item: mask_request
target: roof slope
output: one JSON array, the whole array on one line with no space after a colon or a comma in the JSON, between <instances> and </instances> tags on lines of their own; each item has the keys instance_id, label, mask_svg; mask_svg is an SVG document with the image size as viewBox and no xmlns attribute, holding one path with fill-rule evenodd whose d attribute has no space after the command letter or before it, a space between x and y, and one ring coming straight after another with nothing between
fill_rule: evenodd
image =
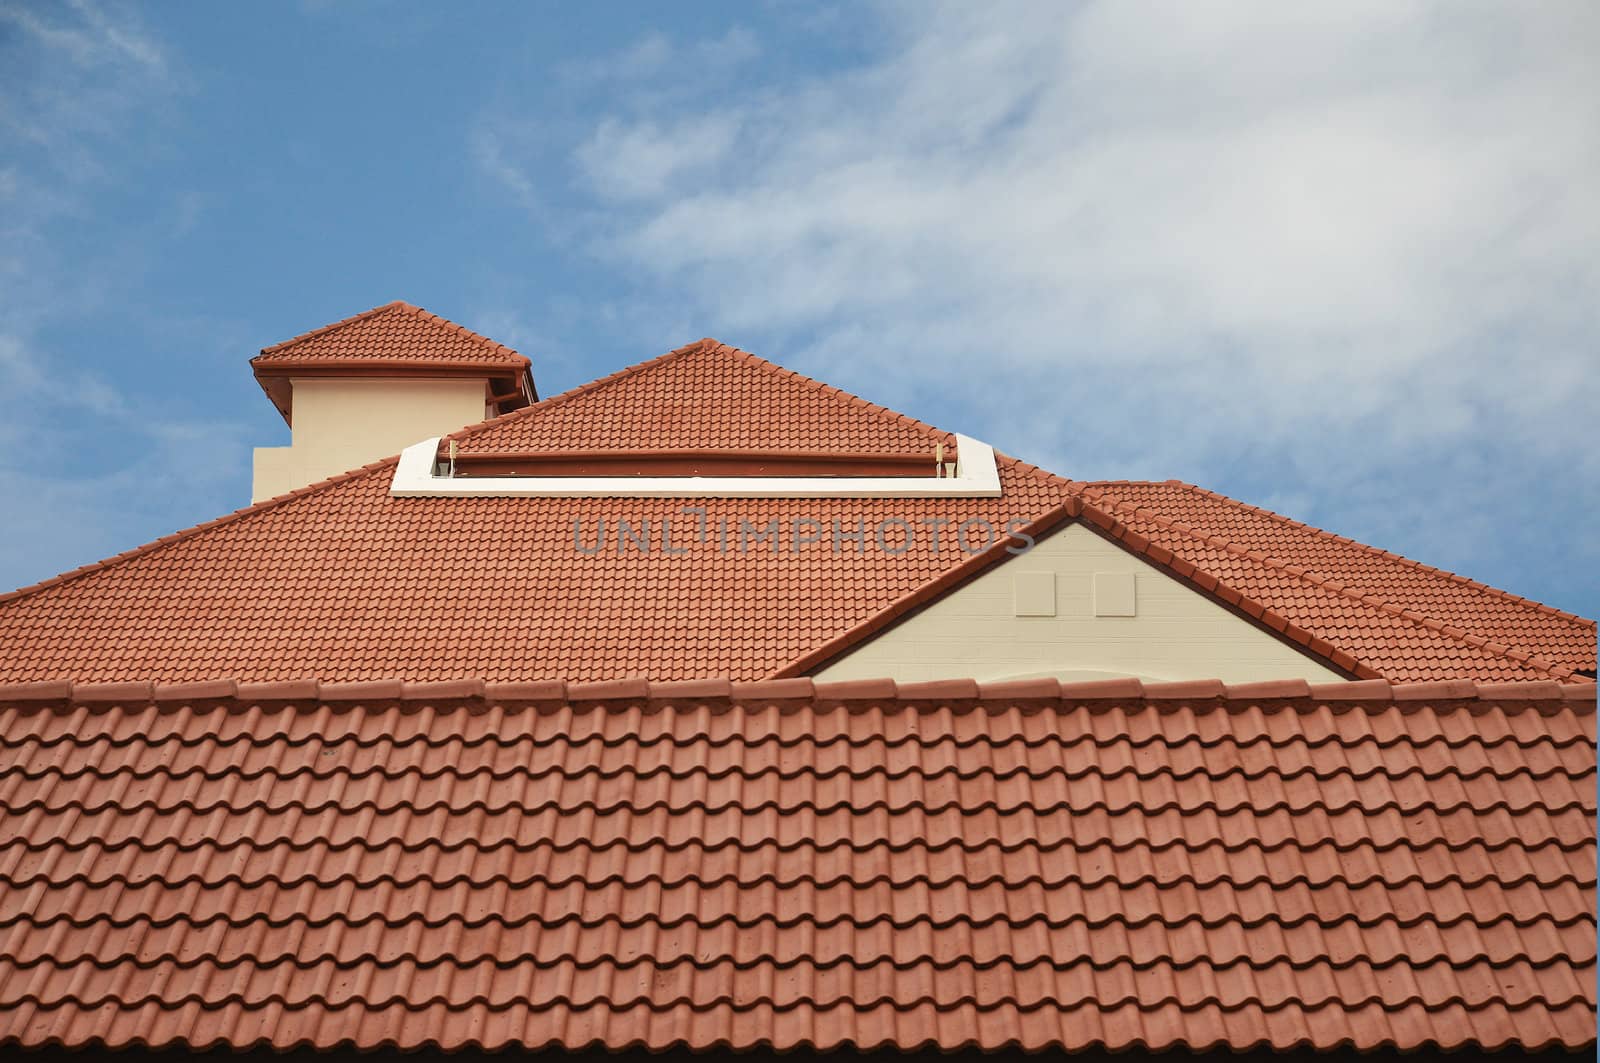
<instances>
[{"instance_id":1,"label":"roof slope","mask_svg":"<svg viewBox=\"0 0 1600 1063\"><path fill-rule=\"evenodd\" d=\"M1387 677L1420 680L1464 675L1517 679L1526 664L1558 676L1574 670L1594 675L1596 667L1596 623L1190 485L1170 480L1164 483L1104 482L1086 485L1084 495L1133 529L1361 659ZM1417 652L1424 643L1455 644L1454 652ZM1498 671L1489 675L1478 662L1499 657Z\"/></svg>"},{"instance_id":2,"label":"roof slope","mask_svg":"<svg viewBox=\"0 0 1600 1063\"><path fill-rule=\"evenodd\" d=\"M394 301L263 349L251 362L257 367L372 361L387 363L465 363L527 368L529 360L514 350L444 318L403 301Z\"/></svg>"},{"instance_id":3,"label":"roof slope","mask_svg":"<svg viewBox=\"0 0 1600 1063\"><path fill-rule=\"evenodd\" d=\"M545 401L538 416L506 418L488 427L456 433L465 454L560 450L707 448L881 453L926 457L931 467L936 445L954 443L949 434L715 340L707 338Z\"/></svg>"},{"instance_id":4,"label":"roof slope","mask_svg":"<svg viewBox=\"0 0 1600 1063\"><path fill-rule=\"evenodd\" d=\"M1593 687L1279 683L1226 690L1219 684L830 684L790 680L755 684L202 684L186 690L46 684L0 691L0 1044L251 1046L673 1046L1250 1048L1583 1046L1595 1044L1595 712Z\"/></svg>"},{"instance_id":5,"label":"roof slope","mask_svg":"<svg viewBox=\"0 0 1600 1063\"><path fill-rule=\"evenodd\" d=\"M954 528L972 518L996 531L1060 516L1067 481L1002 456L1000 498L854 499L392 498L393 461L378 463L0 600L0 681L51 678L176 681L225 674L252 681L316 675L331 679L484 677L490 679L764 677L855 629L976 559L951 543ZM944 434L710 340L460 433L466 441L512 429L533 437L547 417L578 435L627 407L635 384L650 395L671 366L691 367L674 393L682 409L698 411L706 430L685 445L715 447L781 417L797 439L828 432L861 446L910 448L929 456ZM771 407L752 406L703 366L695 351L748 385L753 370L774 384L761 393ZM925 533L901 554L903 527L926 518L949 522L942 543ZM620 522L654 529L648 553L619 538ZM803 537L822 529L823 540L792 549L797 520ZM782 543L755 537L778 520ZM864 526L867 542L853 544L843 536ZM664 549L663 521L670 525L675 554ZM883 521L887 550L877 548L874 531ZM600 524L608 529L604 548L594 551ZM684 512L703 502L704 515Z\"/></svg>"},{"instance_id":6,"label":"roof slope","mask_svg":"<svg viewBox=\"0 0 1600 1063\"><path fill-rule=\"evenodd\" d=\"M999 499L706 499L699 514L682 499L392 498L393 461L376 463L18 592L0 595L0 681L47 679L176 681L225 674L253 681L296 677L448 679L760 678L812 669L1007 553L1002 544L974 557L952 544L952 530L968 519L1038 533L1075 518L1346 674L1402 680L1573 678L1586 629L1592 670L1594 625L1179 485L1077 484L999 455ZM715 341L704 340L456 434L463 455L666 449L864 453L928 457L950 435ZM1470 629L1396 605L1276 559L1279 550L1329 566L1323 555L1344 551L1358 568L1456 619L1483 613ZM618 535L623 520L634 533L649 525L648 553ZM913 547L897 553L904 524L918 533ZM783 542L756 538L777 520ZM927 521L945 527L937 549ZM795 534L822 540L795 546ZM864 527L865 544L847 537Z\"/></svg>"}]
</instances>

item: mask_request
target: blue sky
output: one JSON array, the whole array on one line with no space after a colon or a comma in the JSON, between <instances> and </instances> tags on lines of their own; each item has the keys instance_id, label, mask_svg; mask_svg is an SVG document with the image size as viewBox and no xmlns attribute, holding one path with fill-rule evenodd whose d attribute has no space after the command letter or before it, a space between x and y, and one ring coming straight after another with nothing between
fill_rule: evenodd
<instances>
[{"instance_id":1,"label":"blue sky","mask_svg":"<svg viewBox=\"0 0 1600 1063\"><path fill-rule=\"evenodd\" d=\"M260 347L396 297L417 303L519 348L547 395L708 333L1075 478L1182 478L1590 617L1600 614L1599 465L1591 421L1600 404L1600 96L1600 16L1591 4L998 4L340 4L99 6L0 4L0 586L28 583L245 505L252 447L288 441L246 363Z\"/></svg>"}]
</instances>

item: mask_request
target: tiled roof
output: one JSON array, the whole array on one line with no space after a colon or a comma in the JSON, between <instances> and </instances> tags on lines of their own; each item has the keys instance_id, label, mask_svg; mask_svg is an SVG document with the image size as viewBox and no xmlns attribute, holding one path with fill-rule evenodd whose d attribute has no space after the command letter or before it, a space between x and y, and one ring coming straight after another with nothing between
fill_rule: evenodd
<instances>
[{"instance_id":1,"label":"tiled roof","mask_svg":"<svg viewBox=\"0 0 1600 1063\"><path fill-rule=\"evenodd\" d=\"M1571 632L1588 630L1591 669L1594 625L1346 542L1338 547L1403 590L1429 583L1428 599L1458 619L1481 607L1486 616L1470 630L1349 588L1278 559L1274 551L1323 551L1340 541L1210 495L1219 512L1244 511L1275 532L1236 542L1243 525L1190 526L1185 492L1168 485L1076 484L999 455L1003 497L958 499L703 499L705 516L685 516L685 500L592 498L394 498L388 493L394 462L378 462L21 591L0 595L0 682L45 679L181 681L226 673L243 679L453 679L763 678L813 669L1007 553L1002 545L974 557L951 545L950 531L969 518L1039 533L1074 518L1345 674L1396 679L1569 679L1582 668ZM927 455L949 435L707 339L457 434L464 455L696 448ZM794 551L747 539L739 551L741 522L758 532L776 518L791 543L796 519L820 522L824 540ZM902 554L853 546L842 534L883 524L894 547L898 520L921 530L914 547ZM618 523L654 528L654 550L618 549ZM674 554L660 548L662 519L672 519ZM611 535L599 554L581 552L592 548L602 519ZM938 552L924 520L946 521ZM685 543L692 523L708 532Z\"/></svg>"},{"instance_id":2,"label":"tiled roof","mask_svg":"<svg viewBox=\"0 0 1600 1063\"><path fill-rule=\"evenodd\" d=\"M758 530L770 520L806 517L850 528L889 519L982 517L998 528L1051 515L1060 503L1059 483L1015 462L1002 462L1003 499L692 499L706 509L707 537L695 543L682 499L391 498L392 461L260 508L0 606L0 681L44 678L190 680L225 672L251 681L314 675L350 680L396 675L414 679L483 678L761 678L876 616L930 582L974 560L946 542L937 553L926 536L902 557L823 541L792 552L748 539L740 553L740 520ZM675 521L674 543L690 553L616 547L617 521L659 528L663 518ZM574 546L574 521L590 548L601 520L609 528L605 551L587 557Z\"/></svg>"},{"instance_id":3,"label":"tiled roof","mask_svg":"<svg viewBox=\"0 0 1600 1063\"><path fill-rule=\"evenodd\" d=\"M1595 710L1593 685L1181 684L821 684L788 679L754 684L361 684L31 685L0 688L0 1043L27 1045L605 1046L1184 1047L1579 1047L1595 1044Z\"/></svg>"},{"instance_id":4,"label":"tiled roof","mask_svg":"<svg viewBox=\"0 0 1600 1063\"><path fill-rule=\"evenodd\" d=\"M374 361L389 363L465 363L527 368L530 360L514 350L441 317L403 301L394 301L263 349L251 362L257 367Z\"/></svg>"},{"instance_id":5,"label":"tiled roof","mask_svg":"<svg viewBox=\"0 0 1600 1063\"><path fill-rule=\"evenodd\" d=\"M926 457L931 468L936 444L954 442L949 434L715 340L707 338L541 402L539 416L502 418L489 427L456 433L463 453L694 447L698 448L887 453Z\"/></svg>"},{"instance_id":6,"label":"tiled roof","mask_svg":"<svg viewBox=\"0 0 1600 1063\"><path fill-rule=\"evenodd\" d=\"M922 499L396 499L389 495L392 460L296 492L38 589L0 598L0 681L52 678L177 681L227 673L249 681L298 677L448 679L764 677L908 605L914 596L982 561L952 544L953 528L974 517L996 530L1061 518L1067 481L1001 456L1002 498ZM757 422L789 426L768 442L775 447L828 435L835 447L931 454L945 434L709 340L463 433L466 440L519 430L508 446L593 446L605 424L618 423L630 437L643 426L626 415L635 386L650 409L664 372L675 374L677 408L696 412L702 431L683 421L681 445L712 447L760 437ZM776 518L791 545L794 519L810 519L841 530L839 551L830 537L797 551L740 537L741 523L758 532ZM878 549L873 539L878 522L889 521L884 542L898 550L901 525L926 518L949 521L938 550L926 532L902 555ZM616 548L619 521L659 532L651 552ZM602 520L611 534L602 553L588 557L575 546L575 523L588 549ZM686 504L704 505L704 540L685 542L698 518L683 515ZM718 367L763 399L756 406L718 380ZM676 555L658 547L662 519L673 520ZM562 425L563 436L528 427L549 417ZM860 526L868 530L864 549L841 537Z\"/></svg>"},{"instance_id":7,"label":"tiled roof","mask_svg":"<svg viewBox=\"0 0 1600 1063\"><path fill-rule=\"evenodd\" d=\"M1457 677L1512 679L1527 676L1527 666L1558 676L1596 670L1596 623L1187 484L1169 483L1105 482L1086 485L1083 495L1133 530L1351 654L1390 679L1419 680Z\"/></svg>"}]
</instances>

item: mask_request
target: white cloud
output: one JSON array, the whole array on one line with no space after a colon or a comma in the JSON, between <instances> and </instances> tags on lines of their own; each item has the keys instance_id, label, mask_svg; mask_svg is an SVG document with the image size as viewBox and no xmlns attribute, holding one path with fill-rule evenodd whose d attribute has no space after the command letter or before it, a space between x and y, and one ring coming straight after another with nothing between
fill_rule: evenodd
<instances>
[{"instance_id":1,"label":"white cloud","mask_svg":"<svg viewBox=\"0 0 1600 1063\"><path fill-rule=\"evenodd\" d=\"M666 129L649 122L604 121L577 150L577 164L601 196L630 200L653 199L723 163L738 134L737 125L727 116L715 116L702 121L679 121Z\"/></svg>"},{"instance_id":2,"label":"white cloud","mask_svg":"<svg viewBox=\"0 0 1600 1063\"><path fill-rule=\"evenodd\" d=\"M774 354L884 401L956 410L965 427L1071 475L1185 476L1208 481L1250 464L1297 484L1362 530L1362 504L1341 508L1334 491L1378 485L1366 514L1403 513L1418 484L1384 486L1395 470L1489 461L1496 489L1559 472L1563 500L1600 500L1600 455L1571 429L1600 408L1600 198L1592 193L1600 170L1600 8L1581 2L1519 7L1475 3L1219 4L1093 2L1070 7L1043 2L902 4L887 9L890 44L859 68L787 84L743 87L715 103L643 111L624 103L597 120L571 160L606 219L590 236L600 255L654 282L666 314L691 306L724 337L790 341ZM1455 490L1461 528L1476 503Z\"/></svg>"}]
</instances>

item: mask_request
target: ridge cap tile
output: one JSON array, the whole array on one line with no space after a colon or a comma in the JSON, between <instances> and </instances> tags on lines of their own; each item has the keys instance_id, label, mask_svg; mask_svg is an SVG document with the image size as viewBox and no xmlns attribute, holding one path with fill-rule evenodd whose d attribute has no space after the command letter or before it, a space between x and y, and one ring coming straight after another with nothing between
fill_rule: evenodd
<instances>
[{"instance_id":1,"label":"ridge cap tile","mask_svg":"<svg viewBox=\"0 0 1600 1063\"><path fill-rule=\"evenodd\" d=\"M378 679L319 683L319 698L325 702L397 702L402 699L403 683L400 679Z\"/></svg>"},{"instance_id":2,"label":"ridge cap tile","mask_svg":"<svg viewBox=\"0 0 1600 1063\"><path fill-rule=\"evenodd\" d=\"M986 703L994 702L1011 703L1059 702L1063 700L1064 691L1062 682L1050 677L1036 677L998 680L979 680L978 685L980 701Z\"/></svg>"},{"instance_id":3,"label":"ridge cap tile","mask_svg":"<svg viewBox=\"0 0 1600 1063\"><path fill-rule=\"evenodd\" d=\"M1476 684L1477 697L1483 701L1508 702L1561 700L1564 684L1553 680L1521 680L1480 682Z\"/></svg>"},{"instance_id":4,"label":"ridge cap tile","mask_svg":"<svg viewBox=\"0 0 1600 1063\"><path fill-rule=\"evenodd\" d=\"M1479 697L1477 686L1470 680L1436 680L1392 684L1392 699L1397 702L1410 701L1436 701L1475 700Z\"/></svg>"},{"instance_id":5,"label":"ridge cap tile","mask_svg":"<svg viewBox=\"0 0 1600 1063\"><path fill-rule=\"evenodd\" d=\"M237 684L232 679L213 679L154 684L152 699L157 702L233 701L237 695Z\"/></svg>"},{"instance_id":6,"label":"ridge cap tile","mask_svg":"<svg viewBox=\"0 0 1600 1063\"><path fill-rule=\"evenodd\" d=\"M1380 702L1393 703L1393 688L1387 680L1380 678L1358 680L1314 683L1309 684L1311 698L1318 702Z\"/></svg>"},{"instance_id":7,"label":"ridge cap tile","mask_svg":"<svg viewBox=\"0 0 1600 1063\"><path fill-rule=\"evenodd\" d=\"M814 698L814 679L806 676L743 681L735 681L730 684L732 701L741 704L751 704L781 701L810 700Z\"/></svg>"},{"instance_id":8,"label":"ridge cap tile","mask_svg":"<svg viewBox=\"0 0 1600 1063\"><path fill-rule=\"evenodd\" d=\"M485 697L486 685L484 680L477 678L463 678L450 680L429 680L425 681L409 680L402 683L400 697L402 701L462 701L481 700Z\"/></svg>"},{"instance_id":9,"label":"ridge cap tile","mask_svg":"<svg viewBox=\"0 0 1600 1063\"><path fill-rule=\"evenodd\" d=\"M154 701L154 683L147 681L75 682L72 692L73 700L82 704L103 703L125 703L146 704Z\"/></svg>"},{"instance_id":10,"label":"ridge cap tile","mask_svg":"<svg viewBox=\"0 0 1600 1063\"><path fill-rule=\"evenodd\" d=\"M1597 687L1595 681L1591 680L1586 682L1561 684L1563 701L1587 704L1592 711L1595 707L1597 693Z\"/></svg>"},{"instance_id":11,"label":"ridge cap tile","mask_svg":"<svg viewBox=\"0 0 1600 1063\"><path fill-rule=\"evenodd\" d=\"M74 692L74 683L70 680L38 680L0 683L0 703L54 701L71 702Z\"/></svg>"},{"instance_id":12,"label":"ridge cap tile","mask_svg":"<svg viewBox=\"0 0 1600 1063\"><path fill-rule=\"evenodd\" d=\"M980 695L978 682L973 679L938 679L922 681L897 683L897 696L900 701L938 702L943 703L964 703L977 701Z\"/></svg>"},{"instance_id":13,"label":"ridge cap tile","mask_svg":"<svg viewBox=\"0 0 1600 1063\"><path fill-rule=\"evenodd\" d=\"M650 698L650 682L642 678L622 678L617 679L576 682L567 684L567 698L571 703L588 702L644 702Z\"/></svg>"},{"instance_id":14,"label":"ridge cap tile","mask_svg":"<svg viewBox=\"0 0 1600 1063\"><path fill-rule=\"evenodd\" d=\"M319 700L320 684L316 679L251 681L237 683L236 698L241 702L311 702Z\"/></svg>"},{"instance_id":15,"label":"ridge cap tile","mask_svg":"<svg viewBox=\"0 0 1600 1063\"><path fill-rule=\"evenodd\" d=\"M1233 684L1225 684L1225 699L1231 702L1240 701L1269 700L1306 700L1312 697L1311 685L1306 679L1282 679Z\"/></svg>"},{"instance_id":16,"label":"ridge cap tile","mask_svg":"<svg viewBox=\"0 0 1600 1063\"><path fill-rule=\"evenodd\" d=\"M648 701L669 703L680 702L727 702L733 698L732 682L723 678L653 681L648 684Z\"/></svg>"},{"instance_id":17,"label":"ridge cap tile","mask_svg":"<svg viewBox=\"0 0 1600 1063\"><path fill-rule=\"evenodd\" d=\"M1146 696L1147 685L1138 679L1132 677L1091 680L1057 681L1057 696L1064 702L1111 700L1116 701L1141 700Z\"/></svg>"},{"instance_id":18,"label":"ridge cap tile","mask_svg":"<svg viewBox=\"0 0 1600 1063\"><path fill-rule=\"evenodd\" d=\"M1227 693L1223 683L1219 680L1185 680L1169 682L1156 682L1144 684L1144 696L1147 701L1156 700L1220 700L1226 698Z\"/></svg>"},{"instance_id":19,"label":"ridge cap tile","mask_svg":"<svg viewBox=\"0 0 1600 1063\"><path fill-rule=\"evenodd\" d=\"M898 699L898 689L896 681L891 678L871 678L818 682L814 682L814 699L821 703L860 702L892 702Z\"/></svg>"},{"instance_id":20,"label":"ridge cap tile","mask_svg":"<svg viewBox=\"0 0 1600 1063\"><path fill-rule=\"evenodd\" d=\"M486 681L484 695L487 701L497 704L516 703L567 703L569 699L568 684L563 680L549 680L521 681Z\"/></svg>"}]
</instances>

